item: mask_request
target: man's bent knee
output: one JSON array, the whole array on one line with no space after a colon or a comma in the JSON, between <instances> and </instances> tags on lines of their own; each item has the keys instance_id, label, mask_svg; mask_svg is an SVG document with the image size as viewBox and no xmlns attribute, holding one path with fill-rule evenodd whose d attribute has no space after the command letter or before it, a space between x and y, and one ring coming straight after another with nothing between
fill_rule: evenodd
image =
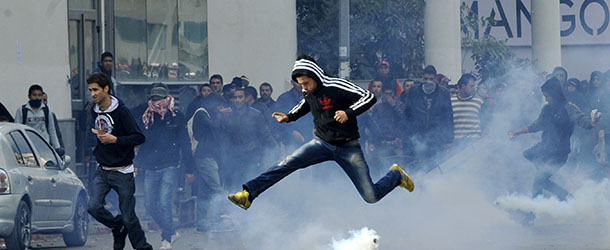
<instances>
[{"instance_id":1,"label":"man's bent knee","mask_svg":"<svg viewBox=\"0 0 610 250\"><path fill-rule=\"evenodd\" d=\"M373 194L363 194L362 197L365 201L366 202L370 204L372 204L377 202L380 200Z\"/></svg>"}]
</instances>

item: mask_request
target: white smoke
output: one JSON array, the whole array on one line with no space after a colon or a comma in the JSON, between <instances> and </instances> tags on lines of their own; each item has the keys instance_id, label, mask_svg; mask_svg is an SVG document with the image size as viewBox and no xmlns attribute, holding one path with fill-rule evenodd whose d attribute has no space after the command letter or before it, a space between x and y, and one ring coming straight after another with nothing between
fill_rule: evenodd
<instances>
[{"instance_id":1,"label":"white smoke","mask_svg":"<svg viewBox=\"0 0 610 250\"><path fill-rule=\"evenodd\" d=\"M451 151L443 155L439 169L427 174L413 174L416 187L413 193L398 188L374 205L365 203L341 168L334 162L319 164L296 172L275 185L258 197L247 212L233 206L231 210L234 219L240 223L242 240L247 243L244 249L321 250L332 249L327 239L342 239L345 231L366 225L384 237L381 249L470 249L609 249L610 239L606 236L610 231L610 180L596 182L581 172L589 166L572 167L567 165L552 179L572 193L565 203L554 199L529 198L537 167L522 156L522 152L540 140L540 133L523 135L514 140L508 140L508 130L522 128L535 120L544 103L539 89L544 79L525 69L514 69L511 78L503 79L509 86L498 101L497 110L483 139L468 146L454 145ZM523 227L512 215L516 209L535 213L535 227ZM381 168L385 171L389 166L370 165L370 168Z\"/></svg>"},{"instance_id":2,"label":"white smoke","mask_svg":"<svg viewBox=\"0 0 610 250\"><path fill-rule=\"evenodd\" d=\"M608 224L610 220L610 183L609 179L605 179L598 183L588 180L570 196L565 201L561 201L553 196L546 198L541 195L534 198L525 195L517 194L512 194L499 197L495 202L501 207L508 210L520 210L524 212L531 212L535 214L539 223L587 224Z\"/></svg>"},{"instance_id":3,"label":"white smoke","mask_svg":"<svg viewBox=\"0 0 610 250\"><path fill-rule=\"evenodd\" d=\"M377 250L379 237L375 231L366 227L359 230L353 230L349 231L350 237L346 239L344 239L337 241L333 239L331 244L332 250Z\"/></svg>"}]
</instances>

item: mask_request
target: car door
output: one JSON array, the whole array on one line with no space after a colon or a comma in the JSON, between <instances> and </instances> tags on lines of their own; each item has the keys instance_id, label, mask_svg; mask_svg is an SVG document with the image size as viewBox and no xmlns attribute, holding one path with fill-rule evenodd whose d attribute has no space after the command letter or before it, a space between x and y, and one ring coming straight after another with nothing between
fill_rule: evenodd
<instances>
[{"instance_id":1,"label":"car door","mask_svg":"<svg viewBox=\"0 0 610 250\"><path fill-rule=\"evenodd\" d=\"M48 214L50 213L51 203L48 193L50 185L50 178L46 176L45 172L40 165L36 157L31 145L27 140L22 132L18 130L9 133L7 140L8 139L15 153L18 158L19 170L24 177L26 184L26 190L29 195L32 202L32 223L35 225L48 219Z\"/></svg>"},{"instance_id":2,"label":"car door","mask_svg":"<svg viewBox=\"0 0 610 250\"><path fill-rule=\"evenodd\" d=\"M30 130L26 130L26 134L36 149L38 161L43 168L46 176L50 179L50 183L48 196L51 201L51 213L49 213L49 221L66 221L70 219L73 211L73 202L74 192L72 189L71 181L67 178L62 167L63 162L60 162L59 158L46 141L38 134Z\"/></svg>"}]
</instances>

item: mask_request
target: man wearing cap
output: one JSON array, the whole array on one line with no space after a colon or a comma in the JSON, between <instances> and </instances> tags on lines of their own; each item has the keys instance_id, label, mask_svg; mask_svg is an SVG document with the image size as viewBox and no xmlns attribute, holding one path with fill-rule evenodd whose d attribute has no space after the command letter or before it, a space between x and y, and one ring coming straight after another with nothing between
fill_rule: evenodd
<instances>
[{"instance_id":1,"label":"man wearing cap","mask_svg":"<svg viewBox=\"0 0 610 250\"><path fill-rule=\"evenodd\" d=\"M140 146L136 160L137 168L144 170L145 202L145 207L153 219L162 229L160 250L171 249L171 239L175 232L173 221L172 206L173 196L178 180L179 167L185 167L188 174L192 180L192 154L190 146L190 139L187 132L185 116L179 110L174 108L174 97L170 95L168 87L162 83L153 83L146 109L143 114L139 114L138 125L148 140Z\"/></svg>"},{"instance_id":2,"label":"man wearing cap","mask_svg":"<svg viewBox=\"0 0 610 250\"><path fill-rule=\"evenodd\" d=\"M369 174L369 168L365 160L358 140L359 136L356 117L372 107L376 103L376 98L371 92L343 79L328 77L312 58L304 55L297 58L292 71L292 80L298 83L304 91L304 98L287 114L279 112L272 113L279 123L286 123L295 121L311 111L314 118L315 138L302 146L282 161L257 177L242 185L243 191L230 195L229 200L243 209L248 209L255 198L280 180L297 170L319 163L332 160L338 163L349 177L364 200L369 203L374 203L378 201L395 188L399 186L413 192L414 185L410 176L399 166L395 164L390 167L390 171L375 184ZM299 196L295 193L295 198L299 201Z\"/></svg>"},{"instance_id":3,"label":"man wearing cap","mask_svg":"<svg viewBox=\"0 0 610 250\"><path fill-rule=\"evenodd\" d=\"M400 85L399 81L395 79L394 78L390 71L390 63L386 60L385 59L380 61L377 65L377 74L376 79L378 79L382 81L383 82L391 82L395 84L396 86L396 90L395 95L399 97L402 93L402 88Z\"/></svg>"}]
</instances>

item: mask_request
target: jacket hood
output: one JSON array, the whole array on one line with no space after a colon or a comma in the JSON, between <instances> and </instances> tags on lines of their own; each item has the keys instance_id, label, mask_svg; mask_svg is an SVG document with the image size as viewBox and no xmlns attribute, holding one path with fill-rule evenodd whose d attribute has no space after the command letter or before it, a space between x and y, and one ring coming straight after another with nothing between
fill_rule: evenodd
<instances>
[{"instance_id":1,"label":"jacket hood","mask_svg":"<svg viewBox=\"0 0 610 250\"><path fill-rule=\"evenodd\" d=\"M95 105L93 110L97 113L110 113L117 109L122 103L119 99L113 96L110 96L112 101L112 103L108 109L103 111L100 109L98 104Z\"/></svg>"},{"instance_id":2,"label":"jacket hood","mask_svg":"<svg viewBox=\"0 0 610 250\"><path fill-rule=\"evenodd\" d=\"M560 85L559 81L555 78L553 77L546 81L541 87L542 92L546 93L551 96L553 104L563 104L566 100L566 98Z\"/></svg>"},{"instance_id":3,"label":"jacket hood","mask_svg":"<svg viewBox=\"0 0 610 250\"><path fill-rule=\"evenodd\" d=\"M292 72L292 80L296 82L296 75L306 75L318 80L322 85L318 87L333 87L337 88L360 95L362 98L349 107L354 110L359 108L370 101L375 98L373 94L369 91L362 88L358 87L354 84L344 79L340 78L336 78L327 76L320 66L314 62L310 60L306 59L300 59L295 62Z\"/></svg>"}]
</instances>

